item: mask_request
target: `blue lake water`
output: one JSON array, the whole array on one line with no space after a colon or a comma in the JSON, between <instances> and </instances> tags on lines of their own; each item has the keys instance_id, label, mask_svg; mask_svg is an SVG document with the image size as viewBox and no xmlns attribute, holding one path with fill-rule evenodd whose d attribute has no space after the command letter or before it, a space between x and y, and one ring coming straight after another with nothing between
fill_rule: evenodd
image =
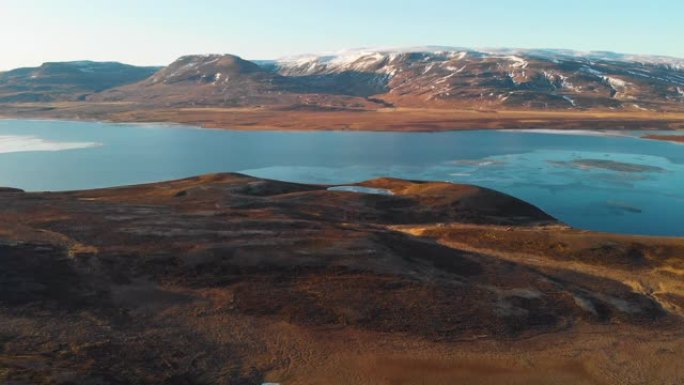
<instances>
[{"instance_id":1,"label":"blue lake water","mask_svg":"<svg viewBox=\"0 0 684 385\"><path fill-rule=\"evenodd\" d=\"M300 182L344 184L382 176L476 184L502 191L537 205L552 215L576 227L611 232L662 235L684 235L684 145L639 139L637 133L630 133L632 137L580 132L569 133L516 131L469 131L437 133L284 132L257 132L206 130L170 125L146 125L51 121L1 120L0 125L0 186L11 186L31 190L69 190L151 182L214 172L240 172L260 177Z\"/></svg>"}]
</instances>

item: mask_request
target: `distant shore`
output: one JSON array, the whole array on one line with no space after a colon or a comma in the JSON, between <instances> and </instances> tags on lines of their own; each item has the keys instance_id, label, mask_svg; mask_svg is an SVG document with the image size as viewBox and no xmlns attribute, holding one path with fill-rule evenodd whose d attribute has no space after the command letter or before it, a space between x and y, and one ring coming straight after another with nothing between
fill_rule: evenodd
<instances>
[{"instance_id":1,"label":"distant shore","mask_svg":"<svg viewBox=\"0 0 684 385\"><path fill-rule=\"evenodd\" d=\"M127 103L99 103L63 102L59 103L34 103L0 104L0 118L29 119L49 119L99 121L123 123L173 123L207 128L244 130L323 131L328 130L349 131L431 132L474 129L575 129L636 130L684 130L684 113L600 110L577 111L557 110L500 110L412 108L350 109L303 106L237 107L230 108L218 107L147 108Z\"/></svg>"}]
</instances>

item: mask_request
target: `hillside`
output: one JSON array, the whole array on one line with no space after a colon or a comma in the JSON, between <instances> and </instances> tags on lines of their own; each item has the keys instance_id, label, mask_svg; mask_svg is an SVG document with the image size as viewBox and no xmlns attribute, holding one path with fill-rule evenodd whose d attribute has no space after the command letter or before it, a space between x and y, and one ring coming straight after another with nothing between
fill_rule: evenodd
<instances>
[{"instance_id":1,"label":"hillside","mask_svg":"<svg viewBox=\"0 0 684 385\"><path fill-rule=\"evenodd\" d=\"M294 78L281 75L256 64L233 55L191 55L182 57L144 81L106 91L90 97L89 101L102 102L122 101L133 102L153 107L164 106L178 107L197 106L256 106L267 105L296 106L305 104L312 105L332 105L347 106L354 103L358 106L364 106L365 100L355 100L354 95L347 95L338 92L332 87L310 84L301 78Z\"/></svg>"},{"instance_id":2,"label":"hillside","mask_svg":"<svg viewBox=\"0 0 684 385\"><path fill-rule=\"evenodd\" d=\"M570 229L531 205L501 193L473 186L384 179L363 182L361 186L389 191L393 194L374 195L327 190L327 186L305 185L263 180L235 174L218 174L140 186L61 193L26 193L10 189L0 190L0 331L0 382L10 384L259 384L267 381L288 384L337 383L341 384L490 382L494 377L511 384L549 383L564 384L621 382L636 385L645 376L657 383L682 383L682 372L673 372L684 355L681 320L684 303L681 282L683 243L681 239L608 235Z\"/></svg>"}]
</instances>

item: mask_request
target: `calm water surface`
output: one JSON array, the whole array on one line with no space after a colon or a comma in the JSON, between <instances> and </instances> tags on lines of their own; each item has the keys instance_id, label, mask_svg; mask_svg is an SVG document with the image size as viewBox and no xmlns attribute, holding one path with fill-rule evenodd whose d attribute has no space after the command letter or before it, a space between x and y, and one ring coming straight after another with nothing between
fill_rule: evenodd
<instances>
[{"instance_id":1,"label":"calm water surface","mask_svg":"<svg viewBox=\"0 0 684 385\"><path fill-rule=\"evenodd\" d=\"M168 125L145 125L50 121L0 120L0 186L11 186L31 190L68 190L151 182L214 172L240 172L261 177L300 182L343 184L381 176L478 184L505 192L537 205L552 215L576 227L612 232L663 235L684 235L684 145L639 139L636 133L629 133L633 137L580 132L561 134L554 132L529 132L473 131L437 133L275 132L218 131Z\"/></svg>"}]
</instances>

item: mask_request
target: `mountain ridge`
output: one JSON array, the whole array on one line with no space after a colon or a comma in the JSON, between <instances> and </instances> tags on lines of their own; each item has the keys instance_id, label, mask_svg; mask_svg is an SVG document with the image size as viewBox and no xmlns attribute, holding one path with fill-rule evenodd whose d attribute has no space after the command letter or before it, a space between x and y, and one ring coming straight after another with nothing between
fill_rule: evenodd
<instances>
[{"instance_id":1,"label":"mountain ridge","mask_svg":"<svg viewBox=\"0 0 684 385\"><path fill-rule=\"evenodd\" d=\"M246 61L254 71L262 74L261 84L252 82L248 85L239 82L234 86L249 91L238 98L224 92L223 99L205 95L194 100L177 100L175 104L196 103L211 105L248 105L257 102L268 104L331 104L342 107L381 103L390 106L429 107L477 106L506 108L513 107L535 109L644 109L648 110L681 109L684 103L684 59L593 52L585 53L566 50L536 50L502 49L483 51L462 48L440 47L421 48L348 50L334 55L302 55L274 60ZM184 61L195 60L197 67L187 70L197 72L202 79L209 79L222 76L223 72L201 73L208 61L222 60L220 55L192 55L183 57L166 68L179 68ZM129 98L140 91L134 84L124 89L121 99ZM95 100L108 100L107 96L100 98L96 96ZM160 72L154 77L164 77ZM184 77L192 78L192 72Z\"/></svg>"},{"instance_id":2,"label":"mountain ridge","mask_svg":"<svg viewBox=\"0 0 684 385\"><path fill-rule=\"evenodd\" d=\"M424 105L433 100L449 102L454 99L480 105L510 105L532 108L556 108L591 107L614 108L627 107L644 108L639 103L649 104L646 109L657 109L657 103L681 103L684 95L684 60L619 54L581 53L574 51L502 49L488 51L443 47L428 47L427 49L353 50L336 55L308 56L281 59L270 64L280 73L292 76L316 73L341 73L347 71L373 72L388 78L390 98L400 100L400 104ZM633 100L637 106L624 106ZM415 100L406 100L406 94Z\"/></svg>"},{"instance_id":3,"label":"mountain ridge","mask_svg":"<svg viewBox=\"0 0 684 385\"><path fill-rule=\"evenodd\" d=\"M86 95L122 85L139 81L148 77L159 69L155 67L139 67L112 61L104 62L98 62L86 60L58 62L47 62L37 67L24 67L0 73L0 102L45 102L59 100L75 100L84 99Z\"/></svg>"},{"instance_id":4,"label":"mountain ridge","mask_svg":"<svg viewBox=\"0 0 684 385\"><path fill-rule=\"evenodd\" d=\"M113 62L103 63L85 61L58 63L46 63L39 67L18 69L0 73L0 102L38 102L72 100L95 102L127 102L152 107L216 107L303 106L329 108L380 108L385 107L518 109L541 110L615 110L684 111L684 59L655 56L545 49L477 49L435 46L393 49L358 49L341 51L336 54L301 55L272 60L249 61L231 54L185 55L165 67L136 67ZM44 76L45 69L59 69L62 76Z\"/></svg>"}]
</instances>

